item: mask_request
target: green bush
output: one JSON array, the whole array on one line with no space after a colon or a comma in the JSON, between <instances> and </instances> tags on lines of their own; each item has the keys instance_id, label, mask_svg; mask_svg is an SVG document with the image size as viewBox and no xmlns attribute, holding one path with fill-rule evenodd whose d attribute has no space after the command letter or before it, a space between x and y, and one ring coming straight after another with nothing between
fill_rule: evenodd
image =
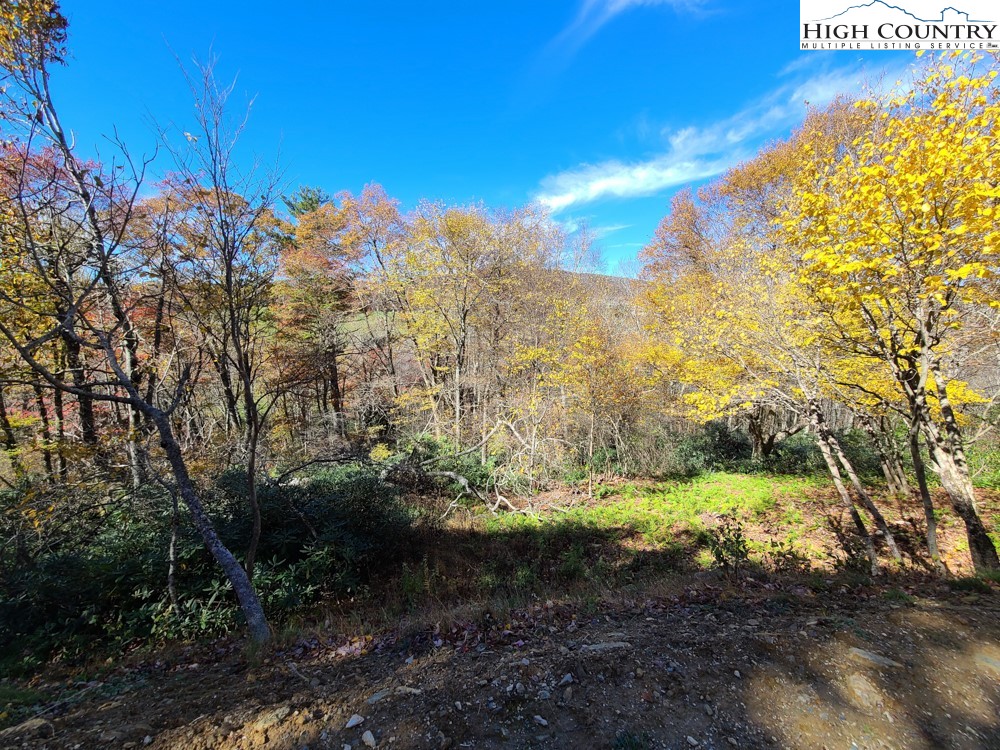
<instances>
[{"instance_id":1,"label":"green bush","mask_svg":"<svg viewBox=\"0 0 1000 750\"><path fill-rule=\"evenodd\" d=\"M694 476L704 471L726 470L750 460L752 449L749 439L744 433L730 428L723 420L708 422L700 431L679 441L674 450L674 459L676 466L676 474L684 476Z\"/></svg>"},{"instance_id":2,"label":"green bush","mask_svg":"<svg viewBox=\"0 0 1000 750\"><path fill-rule=\"evenodd\" d=\"M767 458L757 463L757 467L743 466L741 470L750 471L758 470L773 474L806 476L813 475L827 476L827 467L815 439L810 433L803 431L788 438L776 446L772 454ZM869 479L877 479L882 477L881 468L877 454L873 449L869 436L861 430L848 430L835 435L848 459L862 478Z\"/></svg>"},{"instance_id":3,"label":"green bush","mask_svg":"<svg viewBox=\"0 0 1000 750\"><path fill-rule=\"evenodd\" d=\"M480 451L474 451L460 455L461 451L447 438L437 439L425 433L413 438L401 446L403 450L388 462L400 462L404 457L411 461L422 462L435 459L427 468L428 471L445 471L454 473L466 478L471 486L485 493L493 488L496 481L496 468L504 463L504 456L495 454L489 455L484 463ZM457 495L464 489L457 483L443 479L438 483L447 487L450 493Z\"/></svg>"},{"instance_id":4,"label":"green bush","mask_svg":"<svg viewBox=\"0 0 1000 750\"><path fill-rule=\"evenodd\" d=\"M557 571L559 576L563 579L570 581L579 580L585 578L587 574L587 569L585 557L585 551L582 543L575 543L570 548L563 551L560 556L560 560Z\"/></svg>"},{"instance_id":5,"label":"green bush","mask_svg":"<svg viewBox=\"0 0 1000 750\"><path fill-rule=\"evenodd\" d=\"M971 444L968 449L968 462L975 486L987 489L1000 489L1000 443L995 439L989 442L985 441Z\"/></svg>"},{"instance_id":6,"label":"green bush","mask_svg":"<svg viewBox=\"0 0 1000 750\"><path fill-rule=\"evenodd\" d=\"M775 474L805 476L825 473L827 469L825 462L813 436L804 431L787 438L776 446L772 454L758 464L760 470Z\"/></svg>"},{"instance_id":7,"label":"green bush","mask_svg":"<svg viewBox=\"0 0 1000 750\"><path fill-rule=\"evenodd\" d=\"M707 542L716 564L730 580L734 581L738 580L741 569L745 567L749 560L749 553L748 544L741 524L734 517L725 517L716 528L709 531Z\"/></svg>"},{"instance_id":8,"label":"green bush","mask_svg":"<svg viewBox=\"0 0 1000 750\"><path fill-rule=\"evenodd\" d=\"M257 555L260 560L279 560L285 565L293 565L315 554L316 549L328 549L346 565L362 572L399 547L400 537L411 525L412 515L400 502L398 489L380 480L377 470L371 467L350 464L314 473L293 484L260 483L257 490L261 510L263 531ZM250 535L252 522L247 503L245 472L232 469L218 479L215 501L209 509L214 518L220 537L237 554L245 553Z\"/></svg>"},{"instance_id":9,"label":"green bush","mask_svg":"<svg viewBox=\"0 0 1000 750\"><path fill-rule=\"evenodd\" d=\"M170 602L166 589L172 504L166 492L125 496L109 506L99 523L88 517L75 520L77 527L33 550L26 540L20 553L0 556L0 650L23 661L84 654L103 643L107 647L153 638L177 638L224 632L240 625L241 615L231 590L183 510L177 543L176 608ZM308 476L293 486L261 482L257 489L263 521L254 582L273 623L324 597L333 597L356 591L376 566L391 562L405 552L413 515L400 501L397 489L381 481L373 468L350 465ZM202 494L221 538L240 560L245 556L251 527L245 471L230 470ZM35 487L0 497L4 509L16 508ZM13 537L16 513L3 515L5 539Z\"/></svg>"}]
</instances>

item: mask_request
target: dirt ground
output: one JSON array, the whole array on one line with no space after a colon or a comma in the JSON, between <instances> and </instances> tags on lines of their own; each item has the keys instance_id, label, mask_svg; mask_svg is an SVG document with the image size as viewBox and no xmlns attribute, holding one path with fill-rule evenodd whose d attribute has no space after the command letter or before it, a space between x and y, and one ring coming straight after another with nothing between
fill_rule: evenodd
<instances>
[{"instance_id":1,"label":"dirt ground","mask_svg":"<svg viewBox=\"0 0 1000 750\"><path fill-rule=\"evenodd\" d=\"M734 588L713 573L675 579L655 596L633 601L609 599L583 607L540 601L499 623L483 612L455 615L436 628L353 639L326 637L301 638L250 662L238 643L220 642L120 668L72 690L34 719L0 733L0 748L129 748L174 749L427 748L803 748L1000 748L1000 596L995 588L970 594L930 580L877 585L828 580L824 591L792 581L746 581Z\"/></svg>"}]
</instances>

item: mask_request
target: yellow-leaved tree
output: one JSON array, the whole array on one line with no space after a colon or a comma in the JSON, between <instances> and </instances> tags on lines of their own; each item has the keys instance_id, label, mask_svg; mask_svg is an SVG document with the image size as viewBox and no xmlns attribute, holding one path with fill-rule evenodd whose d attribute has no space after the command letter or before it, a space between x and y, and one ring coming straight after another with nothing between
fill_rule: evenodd
<instances>
[{"instance_id":1,"label":"yellow-leaved tree","mask_svg":"<svg viewBox=\"0 0 1000 750\"><path fill-rule=\"evenodd\" d=\"M647 274L652 282L647 299L654 313L654 331L679 352L670 375L689 387L684 396L693 418L703 420L732 417L764 408L792 416L796 426L808 426L814 435L843 506L864 543L873 572L878 570L877 549L853 498L869 514L895 560L901 559L888 523L867 492L829 422L827 413L838 395L831 373L846 369L845 357L829 350L819 333L818 313L798 281L794 259L783 246L774 243L768 217L783 200L785 168L778 168L786 143L727 174L715 187L702 193L703 205L692 210L684 196L674 204L681 209L663 223L658 239L675 241L647 248ZM693 211L703 212L702 248L684 261L675 250L690 233L691 223L683 218ZM747 181L749 171L759 178L762 167L771 170L769 189L756 195L757 179ZM833 115L816 113L815 117L827 120ZM669 264L662 250L674 256Z\"/></svg>"},{"instance_id":2,"label":"yellow-leaved tree","mask_svg":"<svg viewBox=\"0 0 1000 750\"><path fill-rule=\"evenodd\" d=\"M956 337L974 311L1000 304L993 293L1000 247L1000 96L995 59L949 53L924 69L908 91L858 102L855 107L873 123L849 144L809 139L803 145L803 168L796 173L793 195L777 220L782 242L801 258L800 280L844 351L885 362L909 408L913 427L924 433L933 466L954 508L965 523L972 560L977 571L1000 568L994 546L979 515L965 452L962 418L954 399L968 389L953 378Z\"/></svg>"}]
</instances>

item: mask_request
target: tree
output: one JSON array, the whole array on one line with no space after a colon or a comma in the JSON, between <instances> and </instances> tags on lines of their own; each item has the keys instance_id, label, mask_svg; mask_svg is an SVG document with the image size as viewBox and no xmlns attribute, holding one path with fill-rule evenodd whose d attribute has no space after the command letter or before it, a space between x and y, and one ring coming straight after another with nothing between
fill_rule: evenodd
<instances>
[{"instance_id":1,"label":"tree","mask_svg":"<svg viewBox=\"0 0 1000 750\"><path fill-rule=\"evenodd\" d=\"M846 351L885 362L910 411L914 427L923 433L942 484L966 528L972 560L977 572L1000 567L996 550L979 515L965 451L962 423L954 398L965 388L947 369L947 358L971 308L997 305L988 284L996 276L1000 237L996 223L1000 192L996 177L1000 163L1000 93L995 83L997 71L976 58L963 61L956 52L925 69L910 91L887 100L869 99L855 105L874 123L849 144L805 144L806 165L796 178L794 196L779 218L783 239L801 258L802 284L825 315L832 336Z\"/></svg>"},{"instance_id":2,"label":"tree","mask_svg":"<svg viewBox=\"0 0 1000 750\"><path fill-rule=\"evenodd\" d=\"M862 383L878 379L878 373L834 350L817 333L819 313L799 283L795 251L774 231L773 220L788 198L795 151L803 137L833 143L839 139L846 114L839 102L826 112L814 112L810 117L812 128L789 143L776 144L753 160L730 171L715 186L703 192L704 206L697 206L684 194L674 204L679 213L664 220L653 244L646 249L647 275L653 283L646 299L656 315L655 329L665 340L661 348L674 349L672 376L690 387L685 397L695 416L705 420L726 416L758 418L757 411L790 415L790 432L810 426L842 503L866 544L873 571L878 567L875 546L854 504L855 500L870 514L894 559L901 559L891 531L830 427L826 411L832 403L844 397L837 380L858 371Z\"/></svg>"},{"instance_id":3,"label":"tree","mask_svg":"<svg viewBox=\"0 0 1000 750\"><path fill-rule=\"evenodd\" d=\"M164 133L165 142L173 157L176 173L172 180L178 215L174 225L178 236L175 272L182 276L177 288L193 325L210 340L213 363L223 384L229 408L242 432L241 457L246 467L246 491L252 517L252 529L245 561L246 572L252 577L261 533L261 510L257 495L257 478L268 417L277 400L277 383L267 381L268 341L272 327L271 297L278 264L278 231L272 208L277 195L277 175L258 176L256 169L241 171L235 163L235 152L245 121L232 126L227 115L227 104L234 86L219 86L212 63L196 66L196 75L188 79L195 99L196 127L184 132L182 145L171 144Z\"/></svg>"},{"instance_id":4,"label":"tree","mask_svg":"<svg viewBox=\"0 0 1000 750\"><path fill-rule=\"evenodd\" d=\"M377 222L351 219L359 227L358 237L369 247L364 252L367 271L361 285L365 297L389 315L400 344L405 340L410 376L399 370L403 354L397 346L394 368L401 387L397 387L397 407L429 425L440 438L447 434L457 446L466 441L467 432L480 440L487 417L487 401L502 389L503 355L512 351L514 319L525 311L518 293L531 283L531 275L553 269L554 254L548 225L531 209L493 213L479 207L461 208L424 203L407 222L390 222L396 229L386 234L388 242L370 242Z\"/></svg>"},{"instance_id":5,"label":"tree","mask_svg":"<svg viewBox=\"0 0 1000 750\"><path fill-rule=\"evenodd\" d=\"M283 361L298 380L316 388L322 416L332 418L335 434L346 435L346 405L345 401L347 338L346 325L352 312L355 266L360 250L349 225L349 213L346 207L337 208L333 200L317 189L302 188L293 198L284 199L293 214L294 225L287 233L281 256L282 281L278 290L278 343ZM353 200L345 195L345 203Z\"/></svg>"},{"instance_id":6,"label":"tree","mask_svg":"<svg viewBox=\"0 0 1000 750\"><path fill-rule=\"evenodd\" d=\"M132 293L133 277L142 264L124 241L147 163L134 163L122 144L118 144L121 161L104 166L79 160L59 116L49 88L49 65L60 62L66 25L54 2L23 2L3 7L15 17L3 25L0 63L8 75L2 102L5 134L13 145L19 191L3 197L0 209L4 247L16 249L4 263L32 280L28 288L0 285L0 334L16 352L24 366L42 380L45 386L90 402L107 402L133 410L152 422L179 493L189 510L203 541L232 584L254 640L268 640L269 630L261 604L245 571L220 540L202 504L170 420L190 380L183 376L171 394L155 388L149 398L142 381L155 376L157 364L144 358L135 323L137 300ZM68 383L42 356L48 343L60 339L95 360L87 372L77 372Z\"/></svg>"}]
</instances>

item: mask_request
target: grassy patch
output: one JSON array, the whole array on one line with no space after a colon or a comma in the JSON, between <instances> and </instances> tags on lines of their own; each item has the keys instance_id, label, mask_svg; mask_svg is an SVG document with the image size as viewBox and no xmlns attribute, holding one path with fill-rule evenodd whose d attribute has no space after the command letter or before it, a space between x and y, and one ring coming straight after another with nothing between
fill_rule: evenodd
<instances>
[{"instance_id":1,"label":"grassy patch","mask_svg":"<svg viewBox=\"0 0 1000 750\"><path fill-rule=\"evenodd\" d=\"M894 588L884 591L882 595L887 601L904 604L912 604L917 601L914 597L898 588Z\"/></svg>"},{"instance_id":2,"label":"grassy patch","mask_svg":"<svg viewBox=\"0 0 1000 750\"><path fill-rule=\"evenodd\" d=\"M0 683L0 727L16 724L28 716L33 708L47 699L46 695L38 691L4 681Z\"/></svg>"},{"instance_id":3,"label":"grassy patch","mask_svg":"<svg viewBox=\"0 0 1000 750\"><path fill-rule=\"evenodd\" d=\"M815 482L806 478L732 474L717 472L697 477L689 481L656 483L649 485L627 484L615 487L600 486L595 493L599 501L554 514L532 517L517 515L506 515L486 520L487 532L538 529L556 520L586 528L627 530L639 536L645 545L655 548L663 547L676 538L679 532L697 532L705 528L704 517L724 515L750 521L791 500L800 500L807 490L815 487ZM785 510L785 523L789 526L801 525L805 521L802 512L789 503Z\"/></svg>"},{"instance_id":4,"label":"grassy patch","mask_svg":"<svg viewBox=\"0 0 1000 750\"><path fill-rule=\"evenodd\" d=\"M617 733L612 745L612 750L647 750L652 747L652 742L648 734L644 733L640 734L629 730L624 730Z\"/></svg>"},{"instance_id":5,"label":"grassy patch","mask_svg":"<svg viewBox=\"0 0 1000 750\"><path fill-rule=\"evenodd\" d=\"M716 567L709 541L724 517L749 529L777 525L787 539L777 551L758 539L746 538L748 549L754 556L753 564L797 558L810 551L799 541L814 516L807 507L819 484L816 479L804 477L753 475L714 472L688 480L598 485L592 498L567 508L548 508L535 515L512 513L480 516L462 529L446 526L442 533L456 535L447 545L454 553L462 552L462 565L473 568L478 591L468 590L469 595L514 592L553 593L626 586L670 572ZM440 590L451 594L470 587L455 574L459 566L449 562L443 566L452 578ZM432 546L440 556L440 538ZM795 565L796 570L808 569L808 565Z\"/></svg>"},{"instance_id":6,"label":"grassy patch","mask_svg":"<svg viewBox=\"0 0 1000 750\"><path fill-rule=\"evenodd\" d=\"M959 578L948 581L949 587L955 591L979 593L980 594L989 594L992 590L989 584L980 577L969 577Z\"/></svg>"}]
</instances>

